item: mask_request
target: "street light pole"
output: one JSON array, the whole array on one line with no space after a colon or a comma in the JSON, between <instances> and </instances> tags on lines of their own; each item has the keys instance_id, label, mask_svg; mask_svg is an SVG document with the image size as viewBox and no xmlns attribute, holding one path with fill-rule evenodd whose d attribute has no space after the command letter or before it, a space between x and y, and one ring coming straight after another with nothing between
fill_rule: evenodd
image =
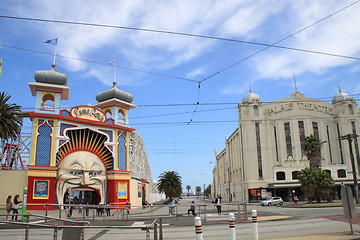
<instances>
[{"instance_id":1,"label":"street light pole","mask_svg":"<svg viewBox=\"0 0 360 240\"><path fill-rule=\"evenodd\" d=\"M203 190L204 202L205 200L205 184L203 184Z\"/></svg>"},{"instance_id":2,"label":"street light pole","mask_svg":"<svg viewBox=\"0 0 360 240\"><path fill-rule=\"evenodd\" d=\"M354 188L356 204L359 204L359 194L357 178L357 174L356 169L353 152L352 145L352 138L354 138L358 136L355 134L348 134L346 135L341 137L340 139L342 140L347 139L349 144L349 150L351 162L352 167L352 171L354 184Z\"/></svg>"}]
</instances>

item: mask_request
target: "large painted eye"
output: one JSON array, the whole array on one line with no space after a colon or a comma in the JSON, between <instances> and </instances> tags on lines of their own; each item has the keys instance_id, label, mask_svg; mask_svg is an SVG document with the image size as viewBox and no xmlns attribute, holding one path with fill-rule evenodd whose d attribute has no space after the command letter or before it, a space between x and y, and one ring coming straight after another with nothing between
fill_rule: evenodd
<instances>
[{"instance_id":1,"label":"large painted eye","mask_svg":"<svg viewBox=\"0 0 360 240\"><path fill-rule=\"evenodd\" d=\"M80 171L72 171L71 174L73 174L75 176L81 175L83 173Z\"/></svg>"},{"instance_id":2,"label":"large painted eye","mask_svg":"<svg viewBox=\"0 0 360 240\"><path fill-rule=\"evenodd\" d=\"M92 176L97 176L101 174L101 171L91 171L90 174Z\"/></svg>"}]
</instances>

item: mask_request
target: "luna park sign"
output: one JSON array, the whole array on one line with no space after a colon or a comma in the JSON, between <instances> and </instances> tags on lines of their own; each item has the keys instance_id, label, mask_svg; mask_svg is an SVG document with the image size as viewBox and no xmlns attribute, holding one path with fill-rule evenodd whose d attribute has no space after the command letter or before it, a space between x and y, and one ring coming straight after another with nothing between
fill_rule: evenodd
<instances>
[{"instance_id":1,"label":"luna park sign","mask_svg":"<svg viewBox=\"0 0 360 240\"><path fill-rule=\"evenodd\" d=\"M320 104L305 102L298 102L294 103L290 102L288 103L282 104L271 107L267 109L265 109L265 114L266 114L270 115L293 110L308 111L312 111L325 113L326 114L333 115L333 109Z\"/></svg>"},{"instance_id":2,"label":"luna park sign","mask_svg":"<svg viewBox=\"0 0 360 240\"><path fill-rule=\"evenodd\" d=\"M70 113L72 117L81 118L89 120L104 122L105 122L106 118L106 115L100 110L96 108L89 106L78 106L71 109Z\"/></svg>"}]
</instances>

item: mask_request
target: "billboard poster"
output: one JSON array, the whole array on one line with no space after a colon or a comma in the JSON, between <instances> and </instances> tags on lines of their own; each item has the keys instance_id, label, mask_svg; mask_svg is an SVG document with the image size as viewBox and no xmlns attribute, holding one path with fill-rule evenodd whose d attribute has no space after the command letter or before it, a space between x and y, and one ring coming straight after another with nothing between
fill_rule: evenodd
<instances>
[{"instance_id":1,"label":"billboard poster","mask_svg":"<svg viewBox=\"0 0 360 240\"><path fill-rule=\"evenodd\" d=\"M35 180L34 183L33 198L36 199L48 199L49 197L49 180Z\"/></svg>"},{"instance_id":2,"label":"billboard poster","mask_svg":"<svg viewBox=\"0 0 360 240\"><path fill-rule=\"evenodd\" d=\"M120 199L127 199L128 197L128 190L127 192L128 187L128 183L126 182L119 182L117 186L117 198Z\"/></svg>"}]
</instances>

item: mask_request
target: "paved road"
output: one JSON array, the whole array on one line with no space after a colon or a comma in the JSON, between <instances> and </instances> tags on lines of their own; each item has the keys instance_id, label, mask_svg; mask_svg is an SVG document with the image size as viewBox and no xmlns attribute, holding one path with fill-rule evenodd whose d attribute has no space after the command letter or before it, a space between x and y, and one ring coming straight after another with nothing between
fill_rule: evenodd
<instances>
[{"instance_id":1,"label":"paved road","mask_svg":"<svg viewBox=\"0 0 360 240\"><path fill-rule=\"evenodd\" d=\"M259 221L258 226L260 239L324 239L328 240L347 239L360 239L359 236L353 236L344 234L344 232L350 233L350 227L343 215L342 207L308 209L300 208L278 207L273 206L269 207L262 207L257 204L248 206L248 212L255 208L259 214ZM165 224L163 228L164 239L195 239L194 223L194 217L186 214L189 207L187 200L182 200L178 207L176 216L169 216L167 207L157 207L145 209L140 208L130 210L130 216L136 220L126 222L126 225L134 225L149 222L155 217L162 217ZM204 221L205 214L200 214L203 220L203 233L204 239L229 239L228 218L228 210L237 210L237 207L223 206L224 214L218 216L215 212L215 207L211 204L207 205L206 224ZM135 239L146 239L146 232L139 229L86 229L84 238L93 240L100 239ZM249 222L238 221L236 225L237 239L252 239L252 232L253 224ZM0 225L0 239L24 239L25 229L6 229L5 225ZM121 216L119 212L112 212L116 215L109 217L96 217L96 221L92 224L101 225L122 225ZM54 234L54 230L34 229L30 229L30 239L42 240L43 239L51 239ZM353 218L353 224L354 231L358 233L360 230L360 218ZM75 213L73 219L81 220L81 215ZM62 231L58 231L58 239L62 239ZM202 201L197 200L195 204L202 204ZM56 216L58 213L54 211L50 214ZM153 239L153 231L151 231L151 239Z\"/></svg>"},{"instance_id":2,"label":"paved road","mask_svg":"<svg viewBox=\"0 0 360 240\"><path fill-rule=\"evenodd\" d=\"M323 218L315 218L311 219L291 219L284 221L267 221L258 223L259 235L259 239L271 239L292 238L296 237L304 239L322 239L319 234L325 234L332 233L332 238L328 235L326 239L349 239L353 237L349 235L338 234L348 230L350 226L346 223L341 221L336 221ZM85 231L85 239L106 239L110 240L129 239L137 240L146 238L146 232L136 229L121 230L115 229L91 229ZM186 239L195 239L194 226L171 226L163 228L164 239L171 239L175 240ZM215 239L220 240L225 239L229 239L229 231L226 224L211 224L203 226L203 235L204 239ZM245 223L241 224L236 224L237 239L249 240L252 239L252 223ZM24 239L24 230L16 229L10 230L0 230L0 239L6 239L11 240L20 239ZM45 239L50 239L53 235L53 231L35 229L37 230L30 230L30 239L34 239L38 240ZM356 232L360 231L360 225L353 225ZM310 236L316 235L316 238L310 238ZM151 239L154 239L152 233L151 234ZM58 238L61 239L61 233Z\"/></svg>"}]
</instances>

